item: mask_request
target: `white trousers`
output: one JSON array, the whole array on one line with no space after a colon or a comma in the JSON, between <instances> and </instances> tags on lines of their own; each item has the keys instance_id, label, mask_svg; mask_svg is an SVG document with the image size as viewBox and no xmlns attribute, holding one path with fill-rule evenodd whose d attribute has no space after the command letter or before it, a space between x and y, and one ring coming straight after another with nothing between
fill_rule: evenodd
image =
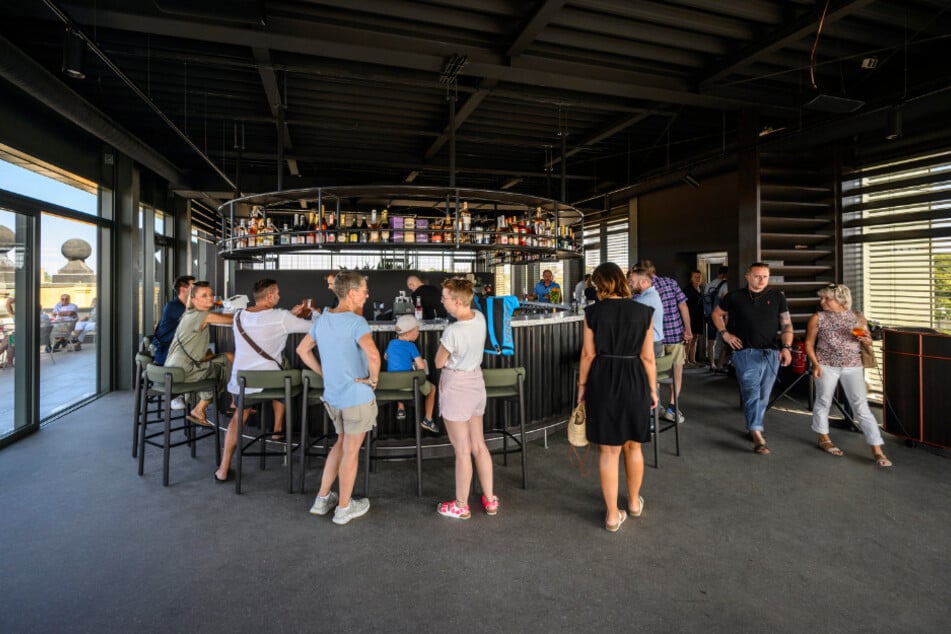
<instances>
[{"instance_id":1,"label":"white trousers","mask_svg":"<svg viewBox=\"0 0 951 634\"><path fill-rule=\"evenodd\" d=\"M863 367L834 367L821 365L821 377L815 380L815 400L812 411L812 430L819 434L829 434L828 416L836 386L840 382L857 423L864 435L867 443L871 446L882 446L883 441L878 423L870 411L867 401Z\"/></svg>"}]
</instances>

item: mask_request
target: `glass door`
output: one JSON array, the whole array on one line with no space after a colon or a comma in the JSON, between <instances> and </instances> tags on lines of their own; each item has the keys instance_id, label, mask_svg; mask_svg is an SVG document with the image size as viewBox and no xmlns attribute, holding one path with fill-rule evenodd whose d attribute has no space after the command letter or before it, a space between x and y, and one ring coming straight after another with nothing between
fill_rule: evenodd
<instances>
[{"instance_id":1,"label":"glass door","mask_svg":"<svg viewBox=\"0 0 951 634\"><path fill-rule=\"evenodd\" d=\"M24 231L30 219L9 209L0 207L0 438L38 424L32 416L22 415L26 403L19 400L26 392L27 371L31 364L24 363L23 356L29 356L28 350L17 359L17 348L18 330L22 341L28 314L17 314L17 299L18 281L25 282ZM25 371L17 372L18 362ZM26 307L21 298L21 307Z\"/></svg>"},{"instance_id":2,"label":"glass door","mask_svg":"<svg viewBox=\"0 0 951 634\"><path fill-rule=\"evenodd\" d=\"M41 219L41 244L40 265L41 269L39 329L40 341L40 418L44 419L57 414L96 394L98 390L98 336L96 330L98 311L98 227L94 224L43 212Z\"/></svg>"}]
</instances>

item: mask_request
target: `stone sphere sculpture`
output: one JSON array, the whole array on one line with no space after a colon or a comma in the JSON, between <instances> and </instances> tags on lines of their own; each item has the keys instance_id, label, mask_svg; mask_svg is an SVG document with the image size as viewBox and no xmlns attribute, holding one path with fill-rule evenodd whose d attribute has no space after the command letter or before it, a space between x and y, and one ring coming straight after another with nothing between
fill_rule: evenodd
<instances>
[{"instance_id":1,"label":"stone sphere sculpture","mask_svg":"<svg viewBox=\"0 0 951 634\"><path fill-rule=\"evenodd\" d=\"M5 253L15 246L15 233L9 228L0 224L0 253Z\"/></svg>"},{"instance_id":2,"label":"stone sphere sculpture","mask_svg":"<svg viewBox=\"0 0 951 634\"><path fill-rule=\"evenodd\" d=\"M69 261L79 260L83 261L90 257L92 253L92 249L90 244L84 240L76 238L68 240L62 244L61 251L62 255Z\"/></svg>"}]
</instances>

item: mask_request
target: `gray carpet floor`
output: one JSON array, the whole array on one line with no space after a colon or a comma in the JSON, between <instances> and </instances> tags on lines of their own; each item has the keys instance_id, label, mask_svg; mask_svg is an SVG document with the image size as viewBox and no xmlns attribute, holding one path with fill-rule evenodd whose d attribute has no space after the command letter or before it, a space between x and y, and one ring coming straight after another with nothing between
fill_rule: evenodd
<instances>
[{"instance_id":1,"label":"gray carpet floor","mask_svg":"<svg viewBox=\"0 0 951 634\"><path fill-rule=\"evenodd\" d=\"M309 472L307 495L285 493L283 469L275 459L265 472L247 463L244 495L212 481L214 446L204 440L195 460L181 447L172 454L171 487L161 487L161 453L148 448L145 477L138 477L131 453L131 394L111 393L0 452L0 632L72 632L573 631L775 631L790 632L947 631L951 618L951 460L885 435L893 469L874 468L861 434L834 430L833 437L847 455L837 459L818 450L803 407L786 399L766 416L771 456L756 456L744 436L734 384L727 378L692 369L683 395L682 457L673 456L673 432L661 436L661 469L646 468L644 517L628 520L617 534L606 533L596 471L583 478L569 465L564 431L529 446L529 490L521 489L517 456L506 468L496 458L496 488L503 505L496 518L477 512L465 523L437 516L435 503L452 495L452 459L426 461L424 498L416 498L413 463L382 463L372 476L370 513L342 528L308 513L319 474L319 463Z\"/></svg>"}]
</instances>

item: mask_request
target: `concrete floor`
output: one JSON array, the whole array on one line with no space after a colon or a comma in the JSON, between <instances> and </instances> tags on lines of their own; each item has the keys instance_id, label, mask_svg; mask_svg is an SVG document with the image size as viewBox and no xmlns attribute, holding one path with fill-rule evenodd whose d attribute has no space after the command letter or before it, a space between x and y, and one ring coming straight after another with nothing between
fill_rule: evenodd
<instances>
[{"instance_id":1,"label":"concrete floor","mask_svg":"<svg viewBox=\"0 0 951 634\"><path fill-rule=\"evenodd\" d=\"M309 473L307 495L285 494L283 472L276 459L265 473L247 464L244 495L212 481L214 447L206 440L193 460L182 447L172 455L171 487L162 488L159 450L148 449L145 477L138 477L131 453L131 396L114 392L0 452L0 632L274 631L617 631L944 632L951 621L951 460L885 435L893 469L875 469L860 434L834 430L834 438L847 455L836 459L816 449L807 414L790 400L766 416L772 456L756 456L744 437L734 384L727 378L692 369L683 398L682 457L672 456L673 434L662 436L661 469L646 469L644 517L627 521L617 535L605 532L597 474L583 478L569 465L564 433L529 445L529 490L521 490L517 458L504 467L496 460L496 488L503 505L497 518L477 513L467 523L441 518L434 511L435 503L452 495L452 460L432 460L424 464L424 498L416 498L413 463L383 463L372 476L371 512L343 528L308 514L320 465Z\"/></svg>"}]
</instances>

